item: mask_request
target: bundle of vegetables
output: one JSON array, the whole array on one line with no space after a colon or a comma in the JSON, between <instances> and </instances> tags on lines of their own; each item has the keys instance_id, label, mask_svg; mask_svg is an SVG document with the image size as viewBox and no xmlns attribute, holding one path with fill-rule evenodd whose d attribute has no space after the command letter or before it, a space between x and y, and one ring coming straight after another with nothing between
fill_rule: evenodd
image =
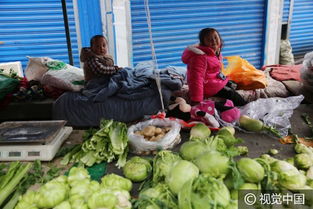
<instances>
[{"instance_id":1,"label":"bundle of vegetables","mask_svg":"<svg viewBox=\"0 0 313 209\"><path fill-rule=\"evenodd\" d=\"M111 120L102 120L100 124L100 129L92 135L89 139L85 140L81 146L79 145L67 154L66 154L60 164L66 165L70 162L78 162L82 163L87 166L91 166L95 164L103 161L107 162L111 162L116 159L118 159L117 164L118 167L122 167L125 165L128 152L127 125L124 123Z\"/></svg>"},{"instance_id":2,"label":"bundle of vegetables","mask_svg":"<svg viewBox=\"0 0 313 209\"><path fill-rule=\"evenodd\" d=\"M58 175L61 169L57 167L45 168L44 170L40 162L41 161L37 160L32 163L22 163L18 161L13 162L9 163L4 163L0 164L0 208L7 209L13 209L17 203L19 196L25 193L29 187L37 183L41 184L46 182ZM1 206L3 202L3 208Z\"/></svg>"},{"instance_id":3,"label":"bundle of vegetables","mask_svg":"<svg viewBox=\"0 0 313 209\"><path fill-rule=\"evenodd\" d=\"M68 209L74 208L77 209L99 209L103 208L114 209L130 209L131 207L129 190L131 190L132 184L129 180L114 174L106 175L101 179L101 183L91 180L87 170L81 167L73 167L69 172L69 176L60 176L48 182L42 186L36 191L32 190L28 190L27 193L20 197L20 199L15 209L37 209L41 208Z\"/></svg>"},{"instance_id":4,"label":"bundle of vegetables","mask_svg":"<svg viewBox=\"0 0 313 209\"><path fill-rule=\"evenodd\" d=\"M15 203L15 199L23 192L24 192L25 186L23 183L27 178L27 174L30 169L31 169L32 165L32 163L22 163L18 161L9 164L9 168L0 175L0 206L4 203L9 196L15 192L15 194L11 198L12 202L10 200L9 203L5 206L0 208L10 208L9 204L10 205L13 204L13 208ZM5 164L1 164L0 168L2 168L1 171L5 169Z\"/></svg>"}]
</instances>

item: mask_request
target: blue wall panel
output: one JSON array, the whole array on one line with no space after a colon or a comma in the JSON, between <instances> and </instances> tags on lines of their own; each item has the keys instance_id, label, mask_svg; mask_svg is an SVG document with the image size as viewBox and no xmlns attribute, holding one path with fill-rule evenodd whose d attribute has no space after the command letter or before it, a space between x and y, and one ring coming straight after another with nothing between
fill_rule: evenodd
<instances>
[{"instance_id":1,"label":"blue wall panel","mask_svg":"<svg viewBox=\"0 0 313 209\"><path fill-rule=\"evenodd\" d=\"M0 44L0 62L21 61L24 69L28 61L26 56L41 57L49 57L69 63L68 51L67 46L61 1L49 0L33 0L29 1L19 0L0 0L0 41L4 41L4 44ZM77 39L75 29L75 25L73 8L71 0L67 0L67 7L69 23L71 34L72 49L75 65L79 65L77 45Z\"/></svg>"},{"instance_id":2,"label":"blue wall panel","mask_svg":"<svg viewBox=\"0 0 313 209\"><path fill-rule=\"evenodd\" d=\"M302 58L303 58L304 54L308 52L313 51L313 1L311 0L294 0L293 14L292 18L290 34L290 40L293 52L295 59Z\"/></svg>"},{"instance_id":3,"label":"blue wall panel","mask_svg":"<svg viewBox=\"0 0 313 209\"><path fill-rule=\"evenodd\" d=\"M264 18L266 13L265 0L252 0L248 1L244 0L217 0L213 1L201 0L196 1L184 0L149 0L153 39L158 63L160 68L170 65L184 65L181 61L181 55L186 46L197 43L198 32L203 28L208 27L214 27L219 31L224 41L223 56L238 55L246 59L257 68L261 67L263 60ZM143 0L131 0L131 18L132 32L133 54L133 63L135 66L138 62L152 59L151 52L146 14Z\"/></svg>"}]
</instances>

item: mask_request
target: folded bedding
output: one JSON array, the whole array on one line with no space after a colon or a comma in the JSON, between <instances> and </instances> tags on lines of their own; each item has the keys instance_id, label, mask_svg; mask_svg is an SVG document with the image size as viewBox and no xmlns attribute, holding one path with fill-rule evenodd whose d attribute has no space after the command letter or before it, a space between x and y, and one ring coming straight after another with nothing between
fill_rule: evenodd
<instances>
[{"instance_id":1,"label":"folded bedding","mask_svg":"<svg viewBox=\"0 0 313 209\"><path fill-rule=\"evenodd\" d=\"M185 77L185 68L179 67L174 67L170 66L162 70L157 71L153 69L153 64L148 62L138 64L135 68L124 68L111 77L102 77L89 81L84 88L79 92L66 92L55 101L53 105L53 119L58 119L67 120L69 125L77 127L83 127L98 126L102 118L115 120L127 123L142 119L146 115L150 115L155 114L162 109L161 101L157 84L156 79L159 78L164 106L167 107L172 92L180 89L183 85Z\"/></svg>"}]
</instances>

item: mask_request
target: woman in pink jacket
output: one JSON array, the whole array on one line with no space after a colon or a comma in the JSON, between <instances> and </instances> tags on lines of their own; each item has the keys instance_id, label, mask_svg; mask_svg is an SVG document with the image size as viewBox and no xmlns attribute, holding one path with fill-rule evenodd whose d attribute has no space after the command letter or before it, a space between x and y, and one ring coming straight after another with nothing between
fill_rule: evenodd
<instances>
[{"instance_id":1,"label":"woman in pink jacket","mask_svg":"<svg viewBox=\"0 0 313 209\"><path fill-rule=\"evenodd\" d=\"M234 89L232 84L226 76L222 74L221 70L222 64L222 57L221 52L222 44L222 40L218 31L212 28L205 28L200 31L199 36L200 45L195 45L187 47L183 53L182 57L182 61L187 65L187 81L189 88L189 95L192 105L196 104L202 101L206 98L214 96L229 99L233 101L236 106L241 106L247 104L244 100Z\"/></svg>"}]
</instances>

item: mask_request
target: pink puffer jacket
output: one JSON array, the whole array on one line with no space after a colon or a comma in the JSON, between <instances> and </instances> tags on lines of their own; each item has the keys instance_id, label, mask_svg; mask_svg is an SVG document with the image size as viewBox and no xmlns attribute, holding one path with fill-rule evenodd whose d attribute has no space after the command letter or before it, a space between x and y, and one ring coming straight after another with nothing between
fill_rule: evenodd
<instances>
[{"instance_id":1,"label":"pink puffer jacket","mask_svg":"<svg viewBox=\"0 0 313 209\"><path fill-rule=\"evenodd\" d=\"M217 57L214 52L210 47L198 46L193 45L186 48L182 56L182 60L187 66L187 81L189 88L189 96L191 100L197 102L201 102L205 98L213 96L223 88L228 81L228 77L224 80L218 77L218 75L221 69L222 61L222 56Z\"/></svg>"}]
</instances>

